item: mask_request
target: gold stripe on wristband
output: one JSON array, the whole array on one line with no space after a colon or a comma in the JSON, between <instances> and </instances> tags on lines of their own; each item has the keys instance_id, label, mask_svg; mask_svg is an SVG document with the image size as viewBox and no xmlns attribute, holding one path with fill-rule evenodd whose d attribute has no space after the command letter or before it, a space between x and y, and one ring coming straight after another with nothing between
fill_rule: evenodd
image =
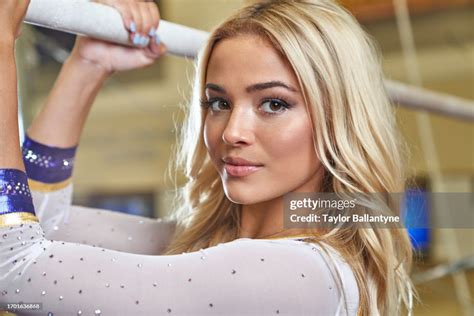
<instances>
[{"instance_id":1,"label":"gold stripe on wristband","mask_svg":"<svg viewBox=\"0 0 474 316\"><path fill-rule=\"evenodd\" d=\"M38 218L33 214L26 212L13 212L15 213L11 213L0 215L0 227L6 227L10 226L17 225L34 222L39 222Z\"/></svg>"},{"instance_id":2,"label":"gold stripe on wristband","mask_svg":"<svg viewBox=\"0 0 474 316\"><path fill-rule=\"evenodd\" d=\"M62 189L63 189L68 186L71 182L72 178L70 178L66 180L61 182L53 183L45 183L29 179L28 182L31 191L48 192L56 191Z\"/></svg>"}]
</instances>

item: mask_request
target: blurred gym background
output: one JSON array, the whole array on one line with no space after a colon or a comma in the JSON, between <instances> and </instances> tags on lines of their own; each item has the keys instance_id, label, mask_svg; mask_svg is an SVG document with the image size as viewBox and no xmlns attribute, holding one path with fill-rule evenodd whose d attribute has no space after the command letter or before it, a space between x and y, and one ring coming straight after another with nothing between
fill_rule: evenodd
<instances>
[{"instance_id":1,"label":"blurred gym background","mask_svg":"<svg viewBox=\"0 0 474 316\"><path fill-rule=\"evenodd\" d=\"M168 166L182 117L178 105L185 105L188 100L193 72L193 61L167 55L150 68L115 75L102 90L93 108L80 145L74 174L75 192L75 204L97 207L151 217L162 217L168 214L174 187ZM352 12L378 43L382 52L386 77L395 80L470 100L474 100L474 0L407 0L409 20L403 14L403 0L342 0L342 4ZM424 276L417 279L421 302L415 302L415 315L473 315L474 274L472 270L474 250L474 229L426 229L412 232L417 255L414 275ZM420 112L400 106L398 110L398 120L403 133L411 148L412 156L408 167L411 178L421 190L441 192L472 192L474 184L474 126L470 121L424 112L425 118L431 128L434 147L430 151L426 144L426 133L420 120ZM17 49L22 115L22 124L26 128L40 108L74 42L75 36L35 27L25 27ZM162 19L209 31L233 11L249 1L243 0L158 0ZM437 211L436 206L424 202L427 221ZM416 207L417 200L425 198L423 193L410 201L408 207ZM407 45L412 37L414 46ZM411 190L412 182L406 188Z\"/></svg>"}]
</instances>

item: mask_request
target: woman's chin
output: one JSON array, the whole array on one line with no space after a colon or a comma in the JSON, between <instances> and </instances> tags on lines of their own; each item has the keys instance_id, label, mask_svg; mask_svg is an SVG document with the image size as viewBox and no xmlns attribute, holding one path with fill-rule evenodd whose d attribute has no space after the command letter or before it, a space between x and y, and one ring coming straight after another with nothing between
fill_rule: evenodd
<instances>
[{"instance_id":1,"label":"woman's chin","mask_svg":"<svg viewBox=\"0 0 474 316\"><path fill-rule=\"evenodd\" d=\"M233 188L224 187L224 190L227 197L230 201L236 204L243 204L243 205L256 203L255 202L255 195L249 195L249 193L244 190Z\"/></svg>"},{"instance_id":2,"label":"woman's chin","mask_svg":"<svg viewBox=\"0 0 474 316\"><path fill-rule=\"evenodd\" d=\"M242 188L228 187L224 186L224 191L227 198L232 202L236 204L246 205L250 205L259 203L268 200L266 197L261 195L258 189L253 189L249 186Z\"/></svg>"},{"instance_id":3,"label":"woman's chin","mask_svg":"<svg viewBox=\"0 0 474 316\"><path fill-rule=\"evenodd\" d=\"M230 194L226 192L226 195L228 199L232 202L236 204L243 204L241 205L249 204L247 200L249 200L244 198L240 195L232 194Z\"/></svg>"}]
</instances>

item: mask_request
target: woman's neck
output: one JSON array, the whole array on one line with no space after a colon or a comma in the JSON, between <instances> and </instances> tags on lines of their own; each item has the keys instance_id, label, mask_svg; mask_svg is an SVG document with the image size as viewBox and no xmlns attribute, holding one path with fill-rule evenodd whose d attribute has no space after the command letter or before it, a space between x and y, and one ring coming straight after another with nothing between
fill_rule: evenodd
<instances>
[{"instance_id":1,"label":"woman's neck","mask_svg":"<svg viewBox=\"0 0 474 316\"><path fill-rule=\"evenodd\" d=\"M243 205L241 209L241 225L239 234L239 238L265 239L266 238L280 238L292 236L311 235L312 231L310 229L298 228L284 228L284 210L283 197L272 201L251 205Z\"/></svg>"},{"instance_id":2,"label":"woman's neck","mask_svg":"<svg viewBox=\"0 0 474 316\"><path fill-rule=\"evenodd\" d=\"M256 237L277 233L283 230L283 198L278 198L271 201L266 201L261 203L249 205L242 205L241 212L241 217L239 237L244 238L258 238Z\"/></svg>"}]
</instances>

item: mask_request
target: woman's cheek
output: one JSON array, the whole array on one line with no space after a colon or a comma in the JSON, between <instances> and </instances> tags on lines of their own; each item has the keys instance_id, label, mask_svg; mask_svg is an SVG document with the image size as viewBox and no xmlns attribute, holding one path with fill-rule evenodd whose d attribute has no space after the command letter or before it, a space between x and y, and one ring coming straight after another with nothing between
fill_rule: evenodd
<instances>
[{"instance_id":1,"label":"woman's cheek","mask_svg":"<svg viewBox=\"0 0 474 316\"><path fill-rule=\"evenodd\" d=\"M301 124L301 120L299 120L299 124L292 124L280 128L286 132L272 135L267 135L263 141L266 150L272 163L272 171L278 173L280 177L284 178L288 177L293 178L298 174L307 172L310 168L311 162L316 159L311 131L311 127L309 123Z\"/></svg>"},{"instance_id":2,"label":"woman's cheek","mask_svg":"<svg viewBox=\"0 0 474 316\"><path fill-rule=\"evenodd\" d=\"M204 132L204 142L210 158L217 170L218 166L218 162L220 161L218 149L219 147L219 140L222 138L219 136L219 132L215 125L216 124L209 123L206 119L206 125L205 123L203 134Z\"/></svg>"},{"instance_id":3,"label":"woman's cheek","mask_svg":"<svg viewBox=\"0 0 474 316\"><path fill-rule=\"evenodd\" d=\"M306 147L308 142L308 136L311 137L310 131L308 134L308 129L305 124L301 124L301 119L288 123L274 126L270 129L269 128L262 131L261 135L265 135L265 137L261 138L261 142L267 152L271 155L273 159L277 159L277 161L282 161L289 157L296 155Z\"/></svg>"}]
</instances>

